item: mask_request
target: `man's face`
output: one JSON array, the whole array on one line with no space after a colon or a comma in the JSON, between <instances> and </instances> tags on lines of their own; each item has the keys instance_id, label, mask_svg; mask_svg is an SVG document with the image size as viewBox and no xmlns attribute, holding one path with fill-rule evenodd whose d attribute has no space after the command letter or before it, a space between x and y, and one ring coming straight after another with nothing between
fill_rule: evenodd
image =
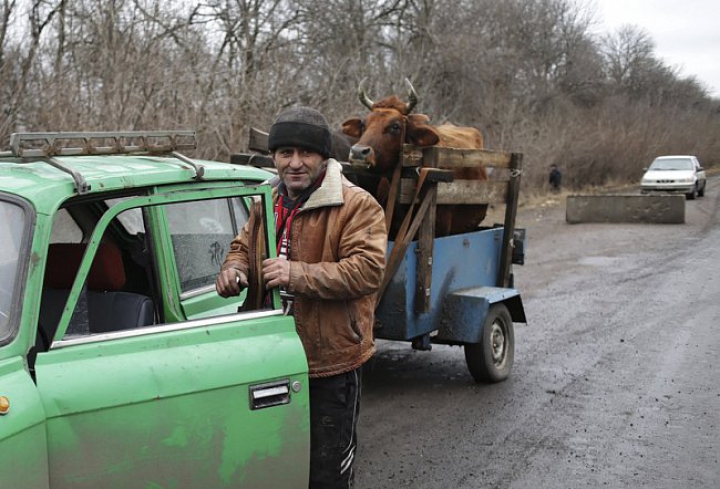
<instances>
[{"instance_id":1,"label":"man's face","mask_svg":"<svg viewBox=\"0 0 720 489\"><path fill-rule=\"evenodd\" d=\"M322 155L312 150L296 147L280 147L274 152L273 157L280 177L287 189L288 196L293 199L297 198L301 193L312 185L318 178L320 174L325 168L324 159Z\"/></svg>"}]
</instances>

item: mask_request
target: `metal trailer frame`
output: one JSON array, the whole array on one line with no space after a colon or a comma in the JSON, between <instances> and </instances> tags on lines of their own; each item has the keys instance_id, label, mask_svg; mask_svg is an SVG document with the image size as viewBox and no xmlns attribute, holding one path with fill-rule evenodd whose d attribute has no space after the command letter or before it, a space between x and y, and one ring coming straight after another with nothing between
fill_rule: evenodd
<instances>
[{"instance_id":1,"label":"metal trailer frame","mask_svg":"<svg viewBox=\"0 0 720 489\"><path fill-rule=\"evenodd\" d=\"M495 282L500 266L504 228L496 227L463 234L434 239L434 248L431 271L435 283L429 288L419 282L421 264L419 257L420 244L415 240L408 248L400 265L393 275L379 303L376 313L376 337L381 339L411 341L417 349L429 349L429 343L457 345L480 342L482 337L482 327L490 307L497 303L505 303L514 322L527 322L519 291L511 287L499 287ZM416 310L417 295L429 294L428 312Z\"/></svg>"}]
</instances>

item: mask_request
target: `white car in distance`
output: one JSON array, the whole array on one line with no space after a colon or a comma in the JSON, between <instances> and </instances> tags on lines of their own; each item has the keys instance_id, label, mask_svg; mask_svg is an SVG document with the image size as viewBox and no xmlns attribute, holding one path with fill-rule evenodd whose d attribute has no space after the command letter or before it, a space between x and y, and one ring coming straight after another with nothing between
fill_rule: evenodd
<instances>
[{"instance_id":1,"label":"white car in distance","mask_svg":"<svg viewBox=\"0 0 720 489\"><path fill-rule=\"evenodd\" d=\"M646 169L641 181L641 194L658 193L680 193L685 194L687 199L691 200L704 195L706 183L706 175L696 156L684 155L675 155L673 156L660 156L654 159L649 168Z\"/></svg>"}]
</instances>

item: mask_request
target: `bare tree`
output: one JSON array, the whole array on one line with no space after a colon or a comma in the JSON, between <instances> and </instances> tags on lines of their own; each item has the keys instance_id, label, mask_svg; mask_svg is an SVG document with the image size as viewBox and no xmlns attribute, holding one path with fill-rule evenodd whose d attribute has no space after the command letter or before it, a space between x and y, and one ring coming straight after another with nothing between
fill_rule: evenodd
<instances>
[{"instance_id":1,"label":"bare tree","mask_svg":"<svg viewBox=\"0 0 720 489\"><path fill-rule=\"evenodd\" d=\"M29 88L29 76L37 55L44 32L60 9L62 4L62 0L55 2L44 0L34 0L27 6L27 14L28 36L24 37L29 41L23 43L28 49L22 50L16 47L17 58L13 64L17 63L20 71L15 71L16 66L12 66L10 70L2 69L3 79L7 84L3 98L5 98L4 119L0 128L0 136L4 139L8 136L10 131L20 122L20 111ZM3 32L3 43L7 43L8 28L10 24L10 19L16 7L16 2L3 2L3 18L7 19ZM2 68L8 67L8 60L4 59Z\"/></svg>"},{"instance_id":2,"label":"bare tree","mask_svg":"<svg viewBox=\"0 0 720 489\"><path fill-rule=\"evenodd\" d=\"M0 6L0 70L2 69L5 59L5 51L7 47L7 39L11 22L11 20L15 14L17 4L16 0L3 0Z\"/></svg>"},{"instance_id":3,"label":"bare tree","mask_svg":"<svg viewBox=\"0 0 720 489\"><path fill-rule=\"evenodd\" d=\"M716 135L720 127L720 110L701 83L658 60L650 35L631 25L600 39L592 35L593 9L573 0L205 0L196 2L163 0L0 0L0 139L6 142L20 122L32 130L72 130L193 128L200 138L199 156L223 159L244 148L249 126L268 128L278 110L293 104L307 104L320 108L334 125L361 111L355 91L360 80L368 76L368 90L376 96L405 93L404 78L410 78L421 97L418 109L439 123L448 121L480 128L489 148L526 152L524 186L542 189L550 162L561 164L569 187L620 179L635 180L638 165L657 152L682 151L701 153L706 165L720 160Z\"/></svg>"},{"instance_id":4,"label":"bare tree","mask_svg":"<svg viewBox=\"0 0 720 489\"><path fill-rule=\"evenodd\" d=\"M638 94L642 89L649 73L658 67L658 62L654 56L654 43L647 32L635 26L626 25L618 29L615 35L605 36L603 40L603 52L607 60L607 67L609 79L616 89L631 94Z\"/></svg>"}]
</instances>

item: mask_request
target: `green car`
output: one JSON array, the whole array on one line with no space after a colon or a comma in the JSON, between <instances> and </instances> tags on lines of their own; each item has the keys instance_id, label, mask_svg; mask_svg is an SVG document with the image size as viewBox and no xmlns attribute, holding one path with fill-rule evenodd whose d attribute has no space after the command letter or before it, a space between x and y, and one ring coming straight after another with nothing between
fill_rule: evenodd
<instances>
[{"instance_id":1,"label":"green car","mask_svg":"<svg viewBox=\"0 0 720 489\"><path fill-rule=\"evenodd\" d=\"M272 174L253 167L190 159L178 152L196 147L194 132L14 134L10 151L0 153L0 479L7 488L307 488L309 464L309 415L307 362L291 316L283 316L277 291L267 308L246 311L241 300L220 299L213 284L231 240L245 223L254 202L272 219L270 188L265 182ZM274 242L273 226L267 226L267 242ZM273 257L274 246L262 251Z\"/></svg>"}]
</instances>

